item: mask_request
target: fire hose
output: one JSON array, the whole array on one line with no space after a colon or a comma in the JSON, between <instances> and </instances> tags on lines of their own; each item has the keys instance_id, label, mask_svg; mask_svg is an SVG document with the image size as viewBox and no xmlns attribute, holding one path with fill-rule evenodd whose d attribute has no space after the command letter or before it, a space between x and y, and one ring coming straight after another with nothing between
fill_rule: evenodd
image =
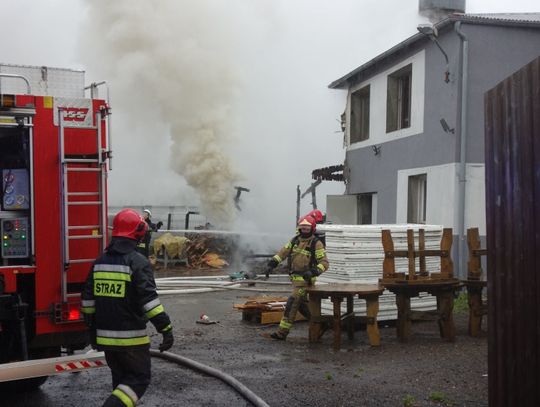
<instances>
[{"instance_id":1,"label":"fire hose","mask_svg":"<svg viewBox=\"0 0 540 407\"><path fill-rule=\"evenodd\" d=\"M159 358L185 366L189 368L217 378L221 380L233 388L243 397L257 407L270 407L267 403L236 379L220 370L216 369L193 360L170 352L159 352L158 350L150 349L151 356Z\"/></svg>"},{"instance_id":2,"label":"fire hose","mask_svg":"<svg viewBox=\"0 0 540 407\"><path fill-rule=\"evenodd\" d=\"M261 288L243 287L244 284L253 285L257 283L272 285L285 285L289 286L291 282L276 282L257 280L241 280L232 282L220 279L212 281L200 277L196 279L174 277L172 278L166 278L156 279L157 288L160 295L171 294L183 294L209 292L221 290L240 290L245 291L268 292L289 293L291 290L284 290L269 288Z\"/></svg>"}]
</instances>

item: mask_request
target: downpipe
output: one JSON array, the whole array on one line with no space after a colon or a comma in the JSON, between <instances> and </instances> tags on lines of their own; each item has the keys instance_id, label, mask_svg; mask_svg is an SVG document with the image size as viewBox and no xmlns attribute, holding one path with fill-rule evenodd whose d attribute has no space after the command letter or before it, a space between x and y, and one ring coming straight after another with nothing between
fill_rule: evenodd
<instances>
[{"instance_id":1,"label":"downpipe","mask_svg":"<svg viewBox=\"0 0 540 407\"><path fill-rule=\"evenodd\" d=\"M159 352L158 350L150 349L151 356L166 360L189 368L219 379L233 388L243 397L257 407L270 407L267 403L236 379L220 370L216 369L193 360L170 352Z\"/></svg>"},{"instance_id":2,"label":"downpipe","mask_svg":"<svg viewBox=\"0 0 540 407\"><path fill-rule=\"evenodd\" d=\"M458 213L458 235L459 241L458 247L459 273L460 277L464 277L466 272L465 253L465 212L466 190L466 155L467 133L467 105L468 83L468 38L461 29L461 22L457 21L454 26L455 31L458 35L461 41L462 50L461 69L461 88L460 111L460 151L459 174L459 190Z\"/></svg>"}]
</instances>

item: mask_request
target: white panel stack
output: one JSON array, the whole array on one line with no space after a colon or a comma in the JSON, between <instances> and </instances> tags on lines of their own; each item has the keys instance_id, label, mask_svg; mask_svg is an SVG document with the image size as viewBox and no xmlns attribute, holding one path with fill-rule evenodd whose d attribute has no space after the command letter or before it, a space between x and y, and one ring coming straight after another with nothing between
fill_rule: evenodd
<instances>
[{"instance_id":1,"label":"white panel stack","mask_svg":"<svg viewBox=\"0 0 540 407\"><path fill-rule=\"evenodd\" d=\"M388 228L391 232L395 250L407 250L407 229L413 229L415 233L415 248L418 249L418 229L425 229L425 243L426 249L440 249L440 243L443 227L438 225L401 224L357 225L317 225L318 230L326 233L326 249L330 267L325 273L318 278L318 284L327 283L346 283L377 284L382 275L382 267L384 256L381 237L381 231ZM378 320L392 320L397 318L397 311L394 294L386 290L379 299L379 308ZM421 293L420 297L411 298L411 309L416 310L431 310L436 309L436 299L426 293ZM426 257L426 267L429 272L440 272L440 257ZM396 272L408 272L408 260L404 258L395 258ZM365 300L355 300L354 310L357 315L365 315ZM332 313L332 303L327 300L322 302L322 309L325 314Z\"/></svg>"}]
</instances>

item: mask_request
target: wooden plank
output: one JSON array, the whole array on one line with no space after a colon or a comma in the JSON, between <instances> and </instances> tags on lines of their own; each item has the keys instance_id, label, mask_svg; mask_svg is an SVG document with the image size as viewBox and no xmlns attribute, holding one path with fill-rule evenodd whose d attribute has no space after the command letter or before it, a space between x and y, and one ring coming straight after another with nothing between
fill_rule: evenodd
<instances>
[{"instance_id":1,"label":"wooden plank","mask_svg":"<svg viewBox=\"0 0 540 407\"><path fill-rule=\"evenodd\" d=\"M398 310L398 314L396 326L398 340L401 342L405 342L409 339L411 329L410 310L410 297L400 293L396 293L396 305Z\"/></svg>"},{"instance_id":2,"label":"wooden plank","mask_svg":"<svg viewBox=\"0 0 540 407\"><path fill-rule=\"evenodd\" d=\"M422 255L421 253L424 253L425 249L425 233L424 229L420 229L419 232L419 250L415 254L419 259L419 272L420 276L426 276L429 274L426 270L426 258L425 260L426 254Z\"/></svg>"},{"instance_id":3,"label":"wooden plank","mask_svg":"<svg viewBox=\"0 0 540 407\"><path fill-rule=\"evenodd\" d=\"M414 250L415 252L414 237L414 232L412 229L408 229L407 231L408 261L408 276L410 280L416 279L416 274L415 255Z\"/></svg>"},{"instance_id":4,"label":"wooden plank","mask_svg":"<svg viewBox=\"0 0 540 407\"><path fill-rule=\"evenodd\" d=\"M309 342L315 342L319 340L321 336L322 329L321 328L321 297L317 295L311 294L309 296L309 309L311 314L311 318L309 326Z\"/></svg>"},{"instance_id":5,"label":"wooden plank","mask_svg":"<svg viewBox=\"0 0 540 407\"><path fill-rule=\"evenodd\" d=\"M341 341L341 306L342 298L332 298L333 306L333 314L334 318L333 325L334 336L333 343L333 348L336 352L340 349Z\"/></svg>"},{"instance_id":6,"label":"wooden plank","mask_svg":"<svg viewBox=\"0 0 540 407\"><path fill-rule=\"evenodd\" d=\"M390 230L384 229L386 230L382 230L382 241L383 249L385 253L385 257L383 261L383 278L391 278L395 273L395 264L394 257L387 254L394 252L394 246Z\"/></svg>"},{"instance_id":7,"label":"wooden plank","mask_svg":"<svg viewBox=\"0 0 540 407\"><path fill-rule=\"evenodd\" d=\"M369 321L366 326L369 341L371 346L380 346L380 335L377 322L377 316L379 309L379 302L377 296L373 296L366 299L366 315Z\"/></svg>"},{"instance_id":8,"label":"wooden plank","mask_svg":"<svg viewBox=\"0 0 540 407\"><path fill-rule=\"evenodd\" d=\"M452 232L452 228L444 228L440 246L441 250L451 253L452 243L453 239ZM441 257L441 273L449 275L451 277L453 277L453 262L450 256Z\"/></svg>"},{"instance_id":9,"label":"wooden plank","mask_svg":"<svg viewBox=\"0 0 540 407\"><path fill-rule=\"evenodd\" d=\"M479 279L481 275L481 258L476 253L477 250L480 249L480 245L479 232L478 228L469 228L467 231L467 243L469 252L468 267L468 279Z\"/></svg>"}]
</instances>

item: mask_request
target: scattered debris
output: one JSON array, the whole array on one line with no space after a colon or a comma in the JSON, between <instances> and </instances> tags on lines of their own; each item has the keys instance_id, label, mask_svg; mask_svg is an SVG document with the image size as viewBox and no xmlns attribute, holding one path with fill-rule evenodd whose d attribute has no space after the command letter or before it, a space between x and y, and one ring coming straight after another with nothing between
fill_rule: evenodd
<instances>
[{"instance_id":1,"label":"scattered debris","mask_svg":"<svg viewBox=\"0 0 540 407\"><path fill-rule=\"evenodd\" d=\"M266 324L279 323L283 316L283 314L286 305L287 297L258 296L256 297L248 297L246 303L242 304L233 304L235 309L242 311L242 320L249 321L253 321L262 324ZM298 312L295 321L304 320L306 319Z\"/></svg>"},{"instance_id":2,"label":"scattered debris","mask_svg":"<svg viewBox=\"0 0 540 407\"><path fill-rule=\"evenodd\" d=\"M230 259L233 245L231 243L230 239L208 235L190 234L188 237L189 241L185 253L189 267L195 268L199 268L208 266L214 268L221 268L230 264L226 259Z\"/></svg>"},{"instance_id":3,"label":"scattered debris","mask_svg":"<svg viewBox=\"0 0 540 407\"><path fill-rule=\"evenodd\" d=\"M196 323L209 325L210 324L215 324L219 322L219 321L210 320L210 319L206 314L202 314L199 319L199 320L196 321Z\"/></svg>"}]
</instances>

